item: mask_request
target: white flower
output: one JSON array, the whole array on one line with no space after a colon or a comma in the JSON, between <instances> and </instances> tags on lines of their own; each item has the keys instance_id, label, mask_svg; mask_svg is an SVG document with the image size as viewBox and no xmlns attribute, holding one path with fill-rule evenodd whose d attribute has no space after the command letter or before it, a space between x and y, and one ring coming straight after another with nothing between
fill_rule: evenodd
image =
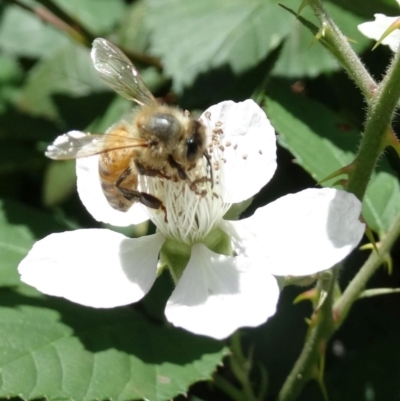
<instances>
[{"instance_id":1,"label":"white flower","mask_svg":"<svg viewBox=\"0 0 400 401\"><path fill-rule=\"evenodd\" d=\"M242 326L259 326L275 313L279 292L276 276L304 276L328 269L348 255L360 241L365 227L359 220L362 205L352 194L333 189L311 189L283 197L264 207L259 208L253 216L239 221L227 221L222 218L231 204L247 200L258 192L271 178L276 168L276 143L274 130L262 110L251 99L242 103L224 102L209 108L200 119L208 126L214 178L214 184L207 182L201 184L206 194L200 197L186 183L145 177L140 178L141 190L147 190L161 199L167 208L168 224L164 219L164 213L145 208L138 202L126 213L116 211L109 206L102 193L98 175L97 156L78 160L77 165L78 191L83 202L91 214L99 220L118 225L139 224L148 214L158 228L157 234L131 239L106 229L88 229L51 235L36 243L19 267L22 280L47 294L61 296L86 306L110 308L138 301L148 292L157 276L157 265L160 253L169 263L176 285L164 312L171 323L195 333L223 339ZM179 258L173 250L187 254L187 265L179 270ZM196 171L191 172L193 178L199 173L207 175L206 164L202 159Z\"/></svg>"},{"instance_id":2,"label":"white flower","mask_svg":"<svg viewBox=\"0 0 400 401\"><path fill-rule=\"evenodd\" d=\"M358 26L359 31L364 35L370 39L379 40L385 32L399 17L391 17L381 14L374 14L375 21L366 22L359 25ZM398 50L400 42L400 31L396 29L389 34L381 42L382 44L389 46L392 51L395 52ZM400 0L396 0L399 5L400 5Z\"/></svg>"}]
</instances>

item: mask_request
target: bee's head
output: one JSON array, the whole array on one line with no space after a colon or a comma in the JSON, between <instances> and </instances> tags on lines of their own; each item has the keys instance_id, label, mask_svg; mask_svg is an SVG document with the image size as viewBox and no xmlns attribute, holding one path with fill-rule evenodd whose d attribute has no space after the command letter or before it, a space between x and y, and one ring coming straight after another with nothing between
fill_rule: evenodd
<instances>
[{"instance_id":1,"label":"bee's head","mask_svg":"<svg viewBox=\"0 0 400 401\"><path fill-rule=\"evenodd\" d=\"M158 157L167 161L171 167L177 170L180 179L187 179L186 171L194 166L199 159L205 156L206 152L207 139L205 126L198 121L190 118L179 109L170 107L160 106L159 110L155 112L149 109L144 111L137 120L137 125L139 129L141 137L147 140L150 147L154 153L154 157Z\"/></svg>"}]
</instances>

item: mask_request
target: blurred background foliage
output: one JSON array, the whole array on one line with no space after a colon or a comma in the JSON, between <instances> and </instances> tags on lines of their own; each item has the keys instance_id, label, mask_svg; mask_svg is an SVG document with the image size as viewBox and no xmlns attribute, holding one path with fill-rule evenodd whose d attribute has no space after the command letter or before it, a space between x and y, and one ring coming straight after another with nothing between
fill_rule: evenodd
<instances>
[{"instance_id":1,"label":"blurred background foliage","mask_svg":"<svg viewBox=\"0 0 400 401\"><path fill-rule=\"evenodd\" d=\"M288 193L315 186L317 182L352 161L362 132L365 109L363 98L332 56L317 43L310 47L313 37L292 15L280 7L277 0L8 0L0 1L0 363L1 370L0 397L9 397L88 400L99 399L127 400L136 399L164 400L175 397L179 400L226 400L230 399L209 380L217 368L220 375L235 383L228 364L220 365L228 351L225 343L199 337L166 325L162 310L171 290L170 279L164 274L143 301L133 306L104 311L81 307L62 300L45 297L20 283L16 268L35 241L51 233L85 227L103 227L85 211L76 193L74 162L54 162L44 158L44 149L58 134L74 129L93 132L103 132L132 108L132 104L111 92L100 82L91 64L88 50L94 37L105 37L121 47L134 62L151 91L163 101L178 104L196 114L218 101L230 99L238 101L253 97L263 106L279 135L278 170L272 181L257 196L244 215L251 215L257 207ZM389 295L358 301L345 324L328 345L325 378L330 400L400 400L400 295ZM293 300L304 288L288 288L283 291L277 315L260 328L243 330L241 337L246 355L251 355L253 365L252 378L255 388L267 384L266 401L274 398L300 351L307 328L304 319L311 314L311 306L305 303L293 306ZM400 10L395 0L325 0L327 8L375 78L379 81L392 55L384 45L371 53L372 43L358 32L357 25L373 18L373 14L400 15ZM400 210L399 159L389 149L380 162L365 199L363 215L376 234L383 234ZM399 245L393 249L394 269L390 275L383 267L370 283L370 287L400 287ZM356 252L347 262L341 278L345 287L367 255ZM324 400L316 383L309 383L299 400ZM150 224L122 229L110 227L130 236L142 235L155 230ZM300 6L300 0L282 0L283 5L295 10ZM310 10L306 8L301 15L318 25Z\"/></svg>"}]
</instances>

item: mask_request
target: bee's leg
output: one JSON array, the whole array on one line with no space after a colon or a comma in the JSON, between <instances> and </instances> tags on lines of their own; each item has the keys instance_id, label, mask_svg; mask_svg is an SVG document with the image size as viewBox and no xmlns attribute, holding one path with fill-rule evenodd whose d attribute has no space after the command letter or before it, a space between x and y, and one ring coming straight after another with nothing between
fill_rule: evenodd
<instances>
[{"instance_id":1,"label":"bee's leg","mask_svg":"<svg viewBox=\"0 0 400 401\"><path fill-rule=\"evenodd\" d=\"M145 192L141 192L136 190L122 187L121 185L126 178L132 175L132 171L129 166L120 176L114 184L117 189L127 200L135 202L139 202L148 207L156 210L161 209L164 213L165 219L164 217L165 222L168 222L167 215L167 211L162 201L153 195L149 194Z\"/></svg>"},{"instance_id":2,"label":"bee's leg","mask_svg":"<svg viewBox=\"0 0 400 401\"><path fill-rule=\"evenodd\" d=\"M189 189L192 191L197 195L199 195L203 197L207 194L207 189L199 190L197 186L202 183L209 182L211 182L211 189L213 186L213 182L210 178L206 177L200 177L202 178L198 178L190 182Z\"/></svg>"},{"instance_id":3,"label":"bee's leg","mask_svg":"<svg viewBox=\"0 0 400 401\"><path fill-rule=\"evenodd\" d=\"M186 173L180 164L176 162L174 158L170 155L168 158L168 161L171 167L175 168L178 172L179 177L181 180L185 180L189 178L188 177Z\"/></svg>"},{"instance_id":4,"label":"bee's leg","mask_svg":"<svg viewBox=\"0 0 400 401\"><path fill-rule=\"evenodd\" d=\"M151 177L156 177L168 179L169 179L170 181L171 177L165 174L161 171L156 169L148 169L143 166L144 165L139 162L140 161L134 160L135 165L139 174Z\"/></svg>"},{"instance_id":5,"label":"bee's leg","mask_svg":"<svg viewBox=\"0 0 400 401\"><path fill-rule=\"evenodd\" d=\"M210 168L210 178L206 177L203 177L196 179L193 181L190 180L182 166L174 160L172 156L169 156L168 161L171 167L175 168L178 172L179 177L181 180L185 180L189 181L188 185L192 191L199 195L203 197L206 195L207 191L205 190L198 190L197 185L201 183L207 182L211 182L211 187L213 187L213 176L211 163L210 158L206 152L204 155Z\"/></svg>"}]
</instances>

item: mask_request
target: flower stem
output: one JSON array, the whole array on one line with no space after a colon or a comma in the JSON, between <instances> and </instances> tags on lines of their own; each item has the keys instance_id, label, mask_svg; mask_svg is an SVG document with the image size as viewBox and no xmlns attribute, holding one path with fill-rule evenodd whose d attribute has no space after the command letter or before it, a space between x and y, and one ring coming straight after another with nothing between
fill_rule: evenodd
<instances>
[{"instance_id":1,"label":"flower stem","mask_svg":"<svg viewBox=\"0 0 400 401\"><path fill-rule=\"evenodd\" d=\"M233 400L240 401L257 401L261 400L265 393L265 389L261 388L260 391L260 397L257 397L254 392L250 378L250 374L252 367L252 357L246 357L243 353L239 333L234 333L231 338L230 348L232 353L229 359L230 368L236 379L242 387L240 389L236 387L224 378L218 375L214 375L215 385L221 390L230 396Z\"/></svg>"},{"instance_id":2,"label":"flower stem","mask_svg":"<svg viewBox=\"0 0 400 401\"><path fill-rule=\"evenodd\" d=\"M252 358L245 357L242 350L241 343L240 333L235 333L231 338L231 342L230 346L232 353L232 355L230 359L230 363L232 371L242 387L242 401L257 401L257 398L253 391L252 385L249 377L252 366Z\"/></svg>"},{"instance_id":3,"label":"flower stem","mask_svg":"<svg viewBox=\"0 0 400 401\"><path fill-rule=\"evenodd\" d=\"M362 294L366 284L369 279L377 269L386 259L386 257L396 240L400 235L400 213L390 228L381 240L379 244L379 254L374 251L362 267L341 296L332 306L334 287L328 288L328 297L323 306L324 314L317 321L315 327L311 328L301 353L296 363L284 384L278 398L279 401L287 401L294 400L299 393L306 382L313 377L312 372L312 368L316 366L320 354L318 345L325 344L344 321L348 314L353 304ZM334 285L336 277L332 277L332 284ZM329 312L333 309L333 313Z\"/></svg>"},{"instance_id":4,"label":"flower stem","mask_svg":"<svg viewBox=\"0 0 400 401\"><path fill-rule=\"evenodd\" d=\"M376 296L392 294L396 293L400 293L400 288L376 288L372 289L369 289L362 291L358 298L368 298Z\"/></svg>"},{"instance_id":5,"label":"flower stem","mask_svg":"<svg viewBox=\"0 0 400 401\"><path fill-rule=\"evenodd\" d=\"M339 60L362 91L368 103L368 109L364 133L352 170L349 174L348 191L353 193L361 200L363 198L377 161L387 142L388 132L395 109L400 96L400 52L396 54L382 82L377 87L339 30L326 13L321 4L320 0L310 0L310 4L323 24L324 34L332 45L335 55L340 54ZM318 366L318 360L321 350L321 344L325 344L345 319L353 303L358 299L370 277L385 260L400 232L400 214L386 235L382 238L379 249L379 253L373 252L367 261L351 282L337 302L333 303L334 285L336 278L332 278L327 298L321 310L316 314L321 316L310 329L303 349L296 363L284 384L278 397L278 401L287 401L294 400L308 380L314 377L313 372Z\"/></svg>"},{"instance_id":6,"label":"flower stem","mask_svg":"<svg viewBox=\"0 0 400 401\"><path fill-rule=\"evenodd\" d=\"M243 401L243 396L242 391L237 388L227 380L221 376L217 374L213 375L214 381L214 385L226 394L233 400L238 401Z\"/></svg>"},{"instance_id":7,"label":"flower stem","mask_svg":"<svg viewBox=\"0 0 400 401\"><path fill-rule=\"evenodd\" d=\"M332 20L324 8L322 4L321 0L310 0L309 3L321 23L322 34L331 47L326 47L338 60L351 78L362 92L367 101L372 97L376 89L377 85L373 78L372 78L359 58L350 45L348 40L343 34Z\"/></svg>"},{"instance_id":8,"label":"flower stem","mask_svg":"<svg viewBox=\"0 0 400 401\"><path fill-rule=\"evenodd\" d=\"M334 299L334 289L337 277L338 268L335 268L331 271L324 273L318 281L317 288L320 294L326 294L326 297L318 309L314 312L307 338L301 353L292 370L286 380L278 396L277 401L288 401L295 400L306 382L310 379L320 377L320 367L318 363L319 358L324 355L326 344L335 327L332 314L332 307Z\"/></svg>"},{"instance_id":9,"label":"flower stem","mask_svg":"<svg viewBox=\"0 0 400 401\"><path fill-rule=\"evenodd\" d=\"M387 142L387 138L391 123L397 103L400 97L400 52L397 52L393 58L392 62L383 80L379 85L377 90L370 102L368 110L364 133L355 162L355 168L349 176L348 191L354 193L360 200L364 196L368 183L377 161L381 153Z\"/></svg>"},{"instance_id":10,"label":"flower stem","mask_svg":"<svg viewBox=\"0 0 400 401\"><path fill-rule=\"evenodd\" d=\"M335 314L338 319L336 323L338 328L343 323L352 305L359 297L362 294L367 282L383 262L384 262L394 243L400 235L400 214L399 214L386 234L382 238L379 244L379 253L373 251L367 260L345 290L342 295L334 305Z\"/></svg>"}]
</instances>

